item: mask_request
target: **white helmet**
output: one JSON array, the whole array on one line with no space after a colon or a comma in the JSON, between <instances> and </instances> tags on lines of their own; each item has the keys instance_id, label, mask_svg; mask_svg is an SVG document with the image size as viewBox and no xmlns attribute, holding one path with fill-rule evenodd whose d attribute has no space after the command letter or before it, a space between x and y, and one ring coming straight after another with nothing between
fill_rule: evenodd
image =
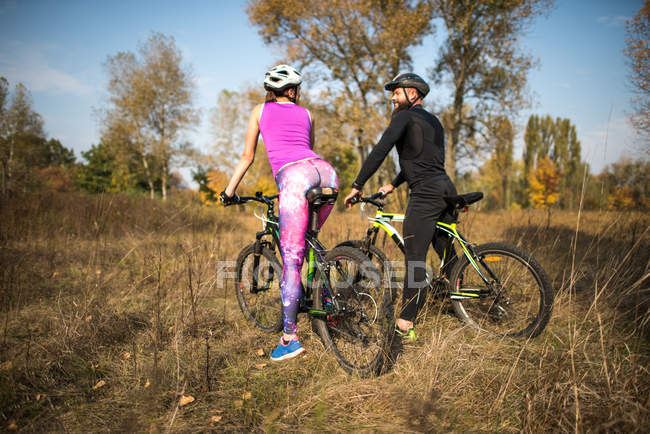
<instances>
[{"instance_id":1,"label":"white helmet","mask_svg":"<svg viewBox=\"0 0 650 434\"><path fill-rule=\"evenodd\" d=\"M275 66L265 73L264 88L267 90L280 91L290 87L300 85L302 81L301 74L294 68L288 65L282 64Z\"/></svg>"}]
</instances>

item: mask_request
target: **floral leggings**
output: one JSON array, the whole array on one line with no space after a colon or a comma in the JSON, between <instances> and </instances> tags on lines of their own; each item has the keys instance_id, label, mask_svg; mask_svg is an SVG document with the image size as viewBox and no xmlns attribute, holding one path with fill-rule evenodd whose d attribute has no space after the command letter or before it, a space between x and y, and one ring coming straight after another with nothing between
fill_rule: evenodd
<instances>
[{"instance_id":1,"label":"floral leggings","mask_svg":"<svg viewBox=\"0 0 650 434\"><path fill-rule=\"evenodd\" d=\"M276 175L276 179L279 189L279 222L280 250L283 261L283 270L281 284L284 332L291 335L296 333L299 304L302 295L301 272L305 250L305 239L309 217L309 206L305 195L308 190L315 187L331 187L338 188L338 177L330 164L321 159L310 159L291 164L282 168ZM331 212L333 205L322 205L318 217L318 227L321 227Z\"/></svg>"}]
</instances>

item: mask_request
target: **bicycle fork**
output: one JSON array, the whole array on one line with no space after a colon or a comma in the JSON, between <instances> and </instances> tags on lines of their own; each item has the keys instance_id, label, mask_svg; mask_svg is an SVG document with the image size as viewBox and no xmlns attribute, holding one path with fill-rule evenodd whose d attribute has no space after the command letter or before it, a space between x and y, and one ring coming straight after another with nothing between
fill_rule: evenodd
<instances>
[{"instance_id":1,"label":"bicycle fork","mask_svg":"<svg viewBox=\"0 0 650 434\"><path fill-rule=\"evenodd\" d=\"M263 271L259 269L260 259L262 255L263 248L270 248L272 244L268 241L262 240L263 236L271 234L268 230L256 233L256 241L254 245L253 266L253 281L250 290L251 295L260 292L269 290L272 286L275 279L275 271L273 266L271 264L268 270L268 276L262 276L263 284L261 287L259 284L260 279L257 275Z\"/></svg>"}]
</instances>

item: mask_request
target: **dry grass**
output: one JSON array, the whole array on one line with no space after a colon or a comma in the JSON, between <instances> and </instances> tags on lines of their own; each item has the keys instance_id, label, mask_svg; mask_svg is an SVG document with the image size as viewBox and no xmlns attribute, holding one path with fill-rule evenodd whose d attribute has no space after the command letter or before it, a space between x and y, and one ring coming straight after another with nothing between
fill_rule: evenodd
<instances>
[{"instance_id":1,"label":"dry grass","mask_svg":"<svg viewBox=\"0 0 650 434\"><path fill-rule=\"evenodd\" d=\"M418 345L407 347L392 370L379 378L363 379L347 376L327 353L303 317L299 326L306 356L278 365L266 359L277 338L250 328L240 313L231 287L221 285L216 262L233 259L260 226L248 212L201 207L190 197L175 197L169 204L119 196L58 195L27 196L0 203L1 330L0 377L0 427L30 431L388 431L434 432L645 431L650 424L649 325L649 219L643 215L589 212L580 214L555 212L550 230L545 230L545 214L530 212L469 213L460 227L475 242L506 240L532 251L551 276L557 294L552 321L540 337L530 341L499 340L463 327L442 303L431 303L423 314ZM365 221L355 213L334 213L322 234L326 245L364 235ZM181 395L195 397L192 403L179 407ZM390 258L401 259L386 243Z\"/></svg>"}]
</instances>

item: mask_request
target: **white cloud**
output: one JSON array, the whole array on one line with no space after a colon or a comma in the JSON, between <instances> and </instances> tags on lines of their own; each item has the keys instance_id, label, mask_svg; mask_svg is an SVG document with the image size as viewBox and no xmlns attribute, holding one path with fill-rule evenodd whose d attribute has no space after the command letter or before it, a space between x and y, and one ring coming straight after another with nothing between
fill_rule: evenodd
<instances>
[{"instance_id":1,"label":"white cloud","mask_svg":"<svg viewBox=\"0 0 650 434\"><path fill-rule=\"evenodd\" d=\"M606 25L608 27L623 27L630 18L630 17L619 15L617 16L602 16L597 19L598 23Z\"/></svg>"},{"instance_id":2,"label":"white cloud","mask_svg":"<svg viewBox=\"0 0 650 434\"><path fill-rule=\"evenodd\" d=\"M47 55L52 47L40 46L30 46L18 41L11 41L0 44L0 75L6 77L12 85L23 83L31 92L47 91L79 95L87 95L93 92L93 87L89 86L73 75L66 72L52 64Z\"/></svg>"}]
</instances>

